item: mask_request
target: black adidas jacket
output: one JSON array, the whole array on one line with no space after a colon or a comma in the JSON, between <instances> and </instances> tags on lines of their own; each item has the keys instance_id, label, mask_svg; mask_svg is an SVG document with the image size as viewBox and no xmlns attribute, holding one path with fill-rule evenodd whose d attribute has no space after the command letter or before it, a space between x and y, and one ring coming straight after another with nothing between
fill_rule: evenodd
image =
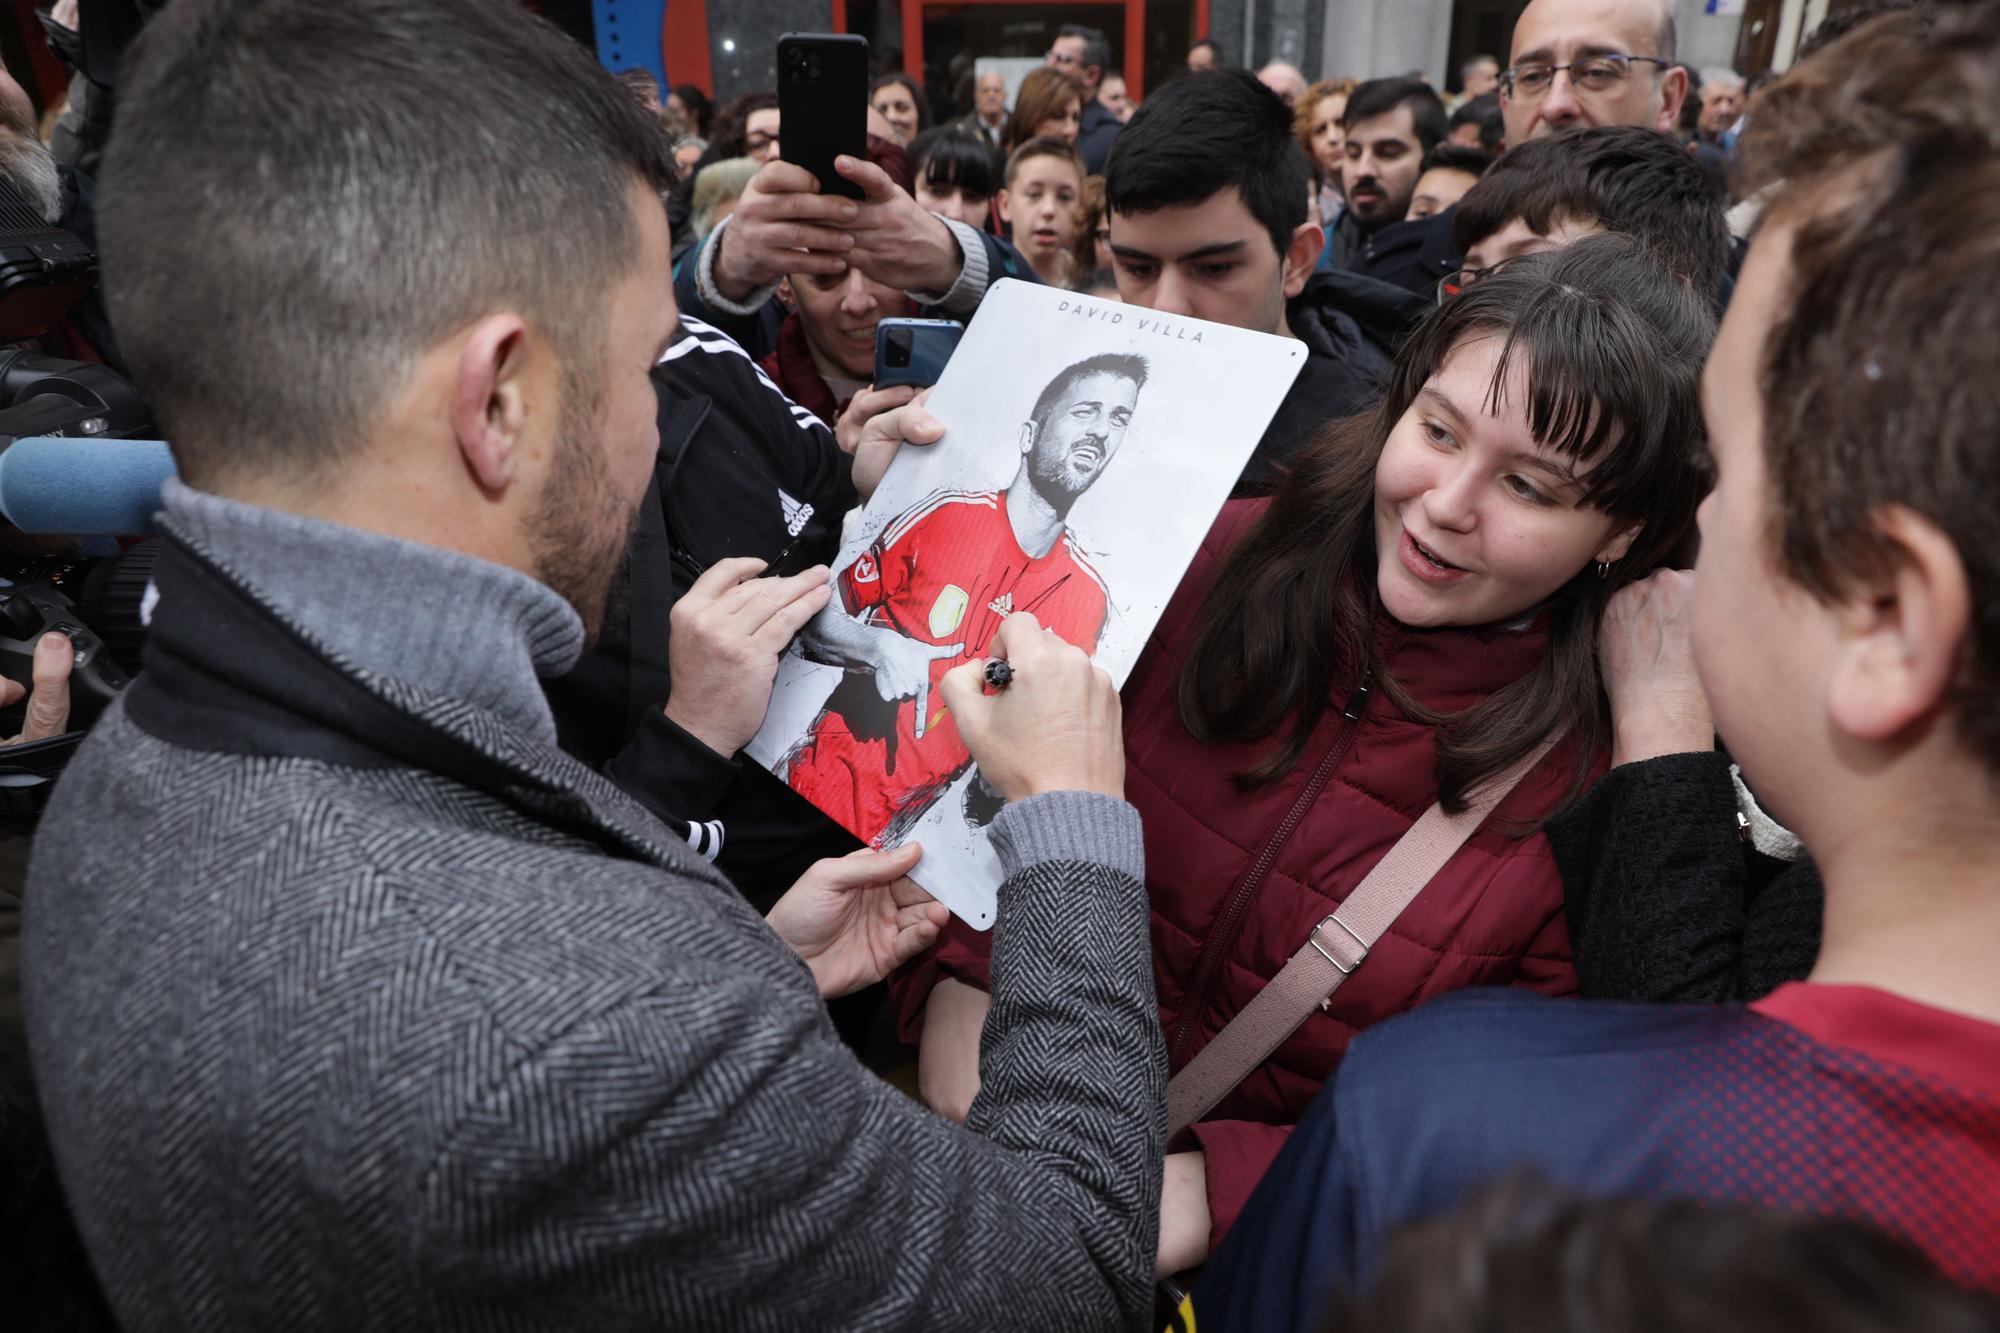
<instances>
[{"instance_id":1,"label":"black adidas jacket","mask_svg":"<svg viewBox=\"0 0 2000 1333\"><path fill-rule=\"evenodd\" d=\"M702 571L722 559L748 555L780 562L777 573L795 572L835 558L843 517L857 502L848 459L835 442L831 426L788 399L737 343L709 324L684 316L682 333L653 373L659 403L661 447L629 560L617 583L600 642L571 672L546 686L563 748L601 770L658 814L696 826L689 837L723 869L761 912L815 860L856 850L859 842L755 764L717 754L667 720L669 612Z\"/></svg>"}]
</instances>

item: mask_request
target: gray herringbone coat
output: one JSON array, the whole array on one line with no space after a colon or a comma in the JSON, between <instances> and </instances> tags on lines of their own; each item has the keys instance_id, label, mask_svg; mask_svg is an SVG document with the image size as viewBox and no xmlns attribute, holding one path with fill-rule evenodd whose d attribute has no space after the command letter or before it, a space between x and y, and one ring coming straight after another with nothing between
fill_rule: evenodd
<instances>
[{"instance_id":1,"label":"gray herringbone coat","mask_svg":"<svg viewBox=\"0 0 2000 1333\"><path fill-rule=\"evenodd\" d=\"M263 658L254 628L175 632L175 611L200 599L162 570L155 664L92 736L63 782L35 849L24 953L33 1056L65 1189L114 1307L128 1328L1135 1328L1146 1324L1158 1202L1163 1070L1149 973L1136 815L1121 803L1073 794L1041 798L1003 814L995 835L1007 866L980 1097L967 1130L949 1125L868 1074L836 1037L807 970L712 869L609 783L485 708L343 665L342 676L514 775L499 791L403 763L230 753L234 714L259 717L261 686L208 717L199 680ZM223 555L187 541L227 583L250 583ZM464 644L464 652L520 653L518 644Z\"/></svg>"}]
</instances>

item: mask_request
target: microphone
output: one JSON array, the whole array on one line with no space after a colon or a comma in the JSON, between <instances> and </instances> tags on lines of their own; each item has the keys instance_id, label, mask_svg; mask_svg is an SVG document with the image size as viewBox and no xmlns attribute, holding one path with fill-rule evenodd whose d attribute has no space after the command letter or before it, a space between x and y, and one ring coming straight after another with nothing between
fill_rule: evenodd
<instances>
[{"instance_id":1,"label":"microphone","mask_svg":"<svg viewBox=\"0 0 2000 1333\"><path fill-rule=\"evenodd\" d=\"M155 515L161 507L161 487L176 471L168 446L163 441L96 437L39 436L20 438L0 451L0 514L22 531L35 535L124 536L153 532Z\"/></svg>"}]
</instances>

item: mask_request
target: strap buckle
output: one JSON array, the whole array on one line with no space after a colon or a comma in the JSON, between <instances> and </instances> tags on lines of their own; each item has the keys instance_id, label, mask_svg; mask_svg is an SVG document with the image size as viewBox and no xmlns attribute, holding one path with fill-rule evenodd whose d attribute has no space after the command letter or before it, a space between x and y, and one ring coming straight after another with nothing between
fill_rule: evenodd
<instances>
[{"instance_id":1,"label":"strap buckle","mask_svg":"<svg viewBox=\"0 0 2000 1333\"><path fill-rule=\"evenodd\" d=\"M1327 916L1316 926L1307 942L1344 975L1351 974L1365 959L1369 952L1369 945L1334 913ZM1330 945L1322 942L1321 934L1330 924L1338 927L1345 940L1337 936L1329 936ZM1334 949L1352 954L1351 961L1345 962L1335 954ZM1348 946L1347 941L1352 941L1352 949Z\"/></svg>"}]
</instances>

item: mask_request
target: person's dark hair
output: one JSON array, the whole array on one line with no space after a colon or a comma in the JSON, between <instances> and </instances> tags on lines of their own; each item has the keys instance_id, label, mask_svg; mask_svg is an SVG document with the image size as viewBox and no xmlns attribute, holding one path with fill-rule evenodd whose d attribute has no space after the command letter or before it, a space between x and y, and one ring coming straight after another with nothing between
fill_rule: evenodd
<instances>
[{"instance_id":1,"label":"person's dark hair","mask_svg":"<svg viewBox=\"0 0 2000 1333\"><path fill-rule=\"evenodd\" d=\"M1921 10L1926 28L1935 18L1938 10L1932 0L1850 0L1847 4L1830 13L1800 42L1795 59L1795 63L1806 59L1864 25L1886 14Z\"/></svg>"},{"instance_id":2,"label":"person's dark hair","mask_svg":"<svg viewBox=\"0 0 2000 1333\"><path fill-rule=\"evenodd\" d=\"M1105 168L1105 197L1112 214L1141 215L1167 207L1195 205L1233 187L1252 216L1264 227L1281 257L1289 248L1293 232L1306 220L1308 179L1305 162L1292 137L1292 111L1248 70L1231 68L1192 72L1169 82L1145 101L1117 137Z\"/></svg>"},{"instance_id":3,"label":"person's dark hair","mask_svg":"<svg viewBox=\"0 0 2000 1333\"><path fill-rule=\"evenodd\" d=\"M1322 1333L1460 1333L1580 1333L1644 1329L1652 1333L1757 1333L1776 1328L1810 1329L1817 1333L2000 1333L2000 1298L1956 1286L1910 1244L1855 1221L1696 1201L1635 1198L1583 1199L1549 1185L1517 1179L1486 1190L1449 1213L1405 1226L1390 1237L1381 1263L1364 1290L1336 1296Z\"/></svg>"},{"instance_id":4,"label":"person's dark hair","mask_svg":"<svg viewBox=\"0 0 2000 1333\"><path fill-rule=\"evenodd\" d=\"M714 104L699 87L689 82L671 87L671 93L679 98L692 122L689 132L703 137L707 136L714 117Z\"/></svg>"},{"instance_id":5,"label":"person's dark hair","mask_svg":"<svg viewBox=\"0 0 2000 1333\"><path fill-rule=\"evenodd\" d=\"M1700 493L1704 442L1696 385L1715 327L1712 303L1663 271L1626 237L1602 236L1515 261L1433 310L1400 347L1385 394L1373 410L1328 427L1301 455L1227 561L1202 609L1179 689L1180 716L1196 739L1214 742L1280 739L1269 759L1237 779L1247 789L1290 771L1325 713L1334 679L1371 676L1407 716L1437 725L1436 770L1442 805L1462 810L1468 792L1559 733L1573 762L1573 795L1611 734L1596 664L1597 625L1612 594L1658 567L1689 528ZM1602 575L1586 566L1539 610L1550 620L1550 651L1531 673L1458 715L1438 715L1408 696L1378 660L1374 472L1386 441L1425 385L1459 346L1487 337L1505 340L1490 392L1503 395L1513 369L1524 373L1527 421L1537 441L1590 469L1582 501L1622 522L1644 524L1626 554Z\"/></svg>"},{"instance_id":6,"label":"person's dark hair","mask_svg":"<svg viewBox=\"0 0 2000 1333\"><path fill-rule=\"evenodd\" d=\"M710 144L708 161L748 155L747 137L749 117L759 111L779 108L778 93L770 90L757 90L741 94L727 103L715 114L712 134L708 136Z\"/></svg>"},{"instance_id":7,"label":"person's dark hair","mask_svg":"<svg viewBox=\"0 0 2000 1333\"><path fill-rule=\"evenodd\" d=\"M900 85L909 92L917 111L919 132L929 130L935 122L928 97L919 83L907 73L897 71L877 77L871 84L869 90L869 102L872 107L874 94L885 86Z\"/></svg>"},{"instance_id":8,"label":"person's dark hair","mask_svg":"<svg viewBox=\"0 0 2000 1333\"><path fill-rule=\"evenodd\" d=\"M1039 434L1046 424L1045 418L1052 407L1072 386L1094 374L1109 374L1132 380L1136 389L1143 389L1149 376L1149 364L1142 356L1125 353L1101 353L1067 366L1051 380L1038 397L1029 415Z\"/></svg>"},{"instance_id":9,"label":"person's dark hair","mask_svg":"<svg viewBox=\"0 0 2000 1333\"><path fill-rule=\"evenodd\" d=\"M1490 153L1500 153L1505 141L1505 124L1499 94L1492 92L1470 99L1451 114L1448 123L1447 134L1466 124L1474 124L1478 126L1480 148Z\"/></svg>"},{"instance_id":10,"label":"person's dark hair","mask_svg":"<svg viewBox=\"0 0 2000 1333\"><path fill-rule=\"evenodd\" d=\"M657 79L650 71L640 67L632 67L619 72L617 78L633 95L641 100L643 105L647 100L660 101L660 86Z\"/></svg>"},{"instance_id":11,"label":"person's dark hair","mask_svg":"<svg viewBox=\"0 0 2000 1333\"><path fill-rule=\"evenodd\" d=\"M1105 33L1098 28L1072 23L1062 25L1057 34L1058 39L1074 37L1083 38L1085 45L1079 64L1080 69L1094 67L1099 68L1101 76L1110 74L1111 47Z\"/></svg>"},{"instance_id":12,"label":"person's dark hair","mask_svg":"<svg viewBox=\"0 0 2000 1333\"><path fill-rule=\"evenodd\" d=\"M1361 121L1392 113L1399 107L1408 106L1421 151L1427 152L1447 137L1449 130L1448 116L1440 98L1428 84L1413 78L1386 78L1363 81L1348 99L1343 118L1343 130L1349 132Z\"/></svg>"},{"instance_id":13,"label":"person's dark hair","mask_svg":"<svg viewBox=\"0 0 2000 1333\"><path fill-rule=\"evenodd\" d=\"M867 159L884 171L894 185L908 194L914 193L915 177L910 156L907 149L890 139L871 133L865 139Z\"/></svg>"},{"instance_id":14,"label":"person's dark hair","mask_svg":"<svg viewBox=\"0 0 2000 1333\"><path fill-rule=\"evenodd\" d=\"M983 138L953 126L940 126L924 132L913 140L908 149L914 180L924 182L934 191L955 187L968 193L990 198L997 193L1003 183L997 155Z\"/></svg>"},{"instance_id":15,"label":"person's dark hair","mask_svg":"<svg viewBox=\"0 0 2000 1333\"><path fill-rule=\"evenodd\" d=\"M1496 156L1480 149L1447 142L1439 143L1426 154L1421 164L1422 171L1440 168L1459 171L1480 177L1496 163Z\"/></svg>"},{"instance_id":16,"label":"person's dark hair","mask_svg":"<svg viewBox=\"0 0 2000 1333\"><path fill-rule=\"evenodd\" d=\"M1014 103L1002 135L1002 152L1008 154L1037 135L1037 131L1043 122L1060 114L1065 104L1074 99L1080 112L1087 98L1086 90L1078 79L1054 67L1041 67L1028 72L1016 90Z\"/></svg>"},{"instance_id":17,"label":"person's dark hair","mask_svg":"<svg viewBox=\"0 0 2000 1333\"><path fill-rule=\"evenodd\" d=\"M1086 173L1082 159L1070 142L1053 136L1042 136L1023 143L1009 154L1003 170L1004 183L1010 187L1020 167L1027 161L1040 157L1056 158L1070 163L1076 171L1080 189Z\"/></svg>"},{"instance_id":18,"label":"person's dark hair","mask_svg":"<svg viewBox=\"0 0 2000 1333\"><path fill-rule=\"evenodd\" d=\"M331 466L369 424L423 349L482 315L510 308L537 326L581 373L600 365L609 293L637 260L639 237L626 198L635 184L657 193L676 179L669 142L652 116L587 52L542 19L482 0L345 0L182 0L164 9L134 43L120 89L120 129L108 148L99 200L104 269L122 351L190 483L201 486L238 467L306 477ZM484 100L479 133L465 131L460 93L467 70L477 70Z\"/></svg>"},{"instance_id":19,"label":"person's dark hair","mask_svg":"<svg viewBox=\"0 0 2000 1333\"><path fill-rule=\"evenodd\" d=\"M1875 526L1879 513L1894 505L1913 511L1949 535L1965 568L1970 594L1969 643L1954 702L1960 736L1993 768L2000 769L2000 547L1992 539L1991 499L2000 492L2000 384L1989 364L2000 335L2000 308L1982 296L2000 281L2000 21L2000 7L1985 5L1954 11L1917 9L1880 17L1801 62L1763 92L1738 150L1745 192L1769 191L1764 220L1799 218L1785 287L1792 304L1769 332L1762 356L1764 458L1774 500L1771 527L1778 568L1817 599L1832 602L1895 567L1896 551Z\"/></svg>"},{"instance_id":20,"label":"person's dark hair","mask_svg":"<svg viewBox=\"0 0 2000 1333\"><path fill-rule=\"evenodd\" d=\"M1517 146L1504 155L1459 202L1454 218L1454 237L1462 254L1518 217L1537 234L1547 234L1560 222L1593 220L1605 230L1637 237L1666 266L1709 296L1719 292L1727 267L1730 243L1723 200L1696 159L1670 136L1639 126L1579 126Z\"/></svg>"}]
</instances>

